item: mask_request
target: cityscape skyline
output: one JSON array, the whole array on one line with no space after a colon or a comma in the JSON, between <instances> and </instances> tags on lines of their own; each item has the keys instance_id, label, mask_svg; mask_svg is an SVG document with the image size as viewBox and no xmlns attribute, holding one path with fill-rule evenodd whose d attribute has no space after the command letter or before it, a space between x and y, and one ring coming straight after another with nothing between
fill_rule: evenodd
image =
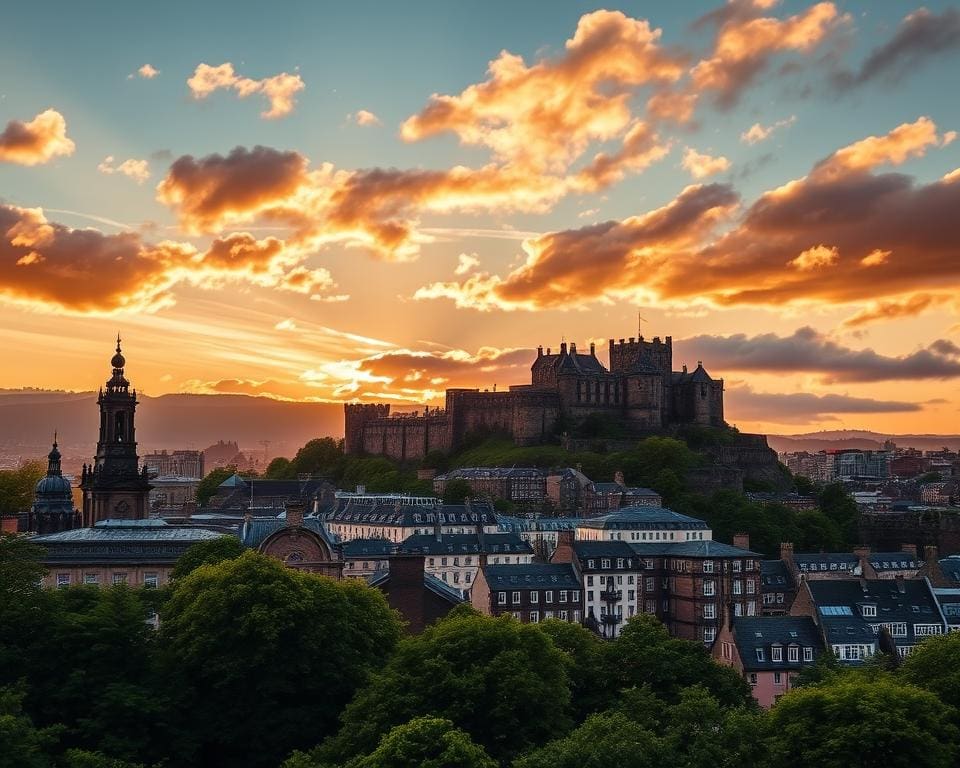
<instances>
[{"instance_id":1,"label":"cityscape skyline","mask_svg":"<svg viewBox=\"0 0 960 768\"><path fill-rule=\"evenodd\" d=\"M948 98L960 37L957 5L736 1L602 10L579 3L561 3L544 19L535 5L376 7L322 8L304 4L232 15L206 5L185 28L174 11L61 7L64 22L35 58L39 9L16 7L0 36L0 338L13 364L0 371L0 388L95 389L118 328L130 353L131 379L142 393L237 393L295 400L389 402L397 406L439 405L449 387L504 388L527 381L537 346L596 342L602 358L609 337L673 335L676 367L700 361L726 383L726 420L746 430L784 433L855 427L887 432L959 432L958 239L949 214L960 206L960 105ZM116 45L97 44L109 25Z\"/></svg>"}]
</instances>

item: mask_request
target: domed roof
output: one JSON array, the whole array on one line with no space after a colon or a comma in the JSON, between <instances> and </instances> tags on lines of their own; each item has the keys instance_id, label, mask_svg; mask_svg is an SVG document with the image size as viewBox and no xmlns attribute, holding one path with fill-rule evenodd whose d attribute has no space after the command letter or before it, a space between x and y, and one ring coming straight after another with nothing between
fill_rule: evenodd
<instances>
[{"instance_id":1,"label":"domed roof","mask_svg":"<svg viewBox=\"0 0 960 768\"><path fill-rule=\"evenodd\" d=\"M118 333L116 352L111 361L112 368L123 368L125 364L125 359L122 354L121 349L121 341Z\"/></svg>"},{"instance_id":2,"label":"domed roof","mask_svg":"<svg viewBox=\"0 0 960 768\"><path fill-rule=\"evenodd\" d=\"M67 498L72 498L72 492L70 482L61 475L47 475L39 480L35 487L35 492L37 496L49 497L52 496L63 496Z\"/></svg>"}]
</instances>

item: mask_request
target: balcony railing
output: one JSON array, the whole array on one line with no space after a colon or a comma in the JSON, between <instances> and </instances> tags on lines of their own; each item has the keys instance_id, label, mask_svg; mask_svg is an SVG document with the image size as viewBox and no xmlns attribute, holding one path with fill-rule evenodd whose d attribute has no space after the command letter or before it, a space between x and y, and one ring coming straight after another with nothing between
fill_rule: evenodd
<instances>
[{"instance_id":1,"label":"balcony railing","mask_svg":"<svg viewBox=\"0 0 960 768\"><path fill-rule=\"evenodd\" d=\"M600 593L601 597L604 602L619 602L622 598L622 590L612 590L606 589Z\"/></svg>"},{"instance_id":2,"label":"balcony railing","mask_svg":"<svg viewBox=\"0 0 960 768\"><path fill-rule=\"evenodd\" d=\"M619 624L622 620L622 616L618 614L603 614L601 617L601 622L605 624Z\"/></svg>"}]
</instances>

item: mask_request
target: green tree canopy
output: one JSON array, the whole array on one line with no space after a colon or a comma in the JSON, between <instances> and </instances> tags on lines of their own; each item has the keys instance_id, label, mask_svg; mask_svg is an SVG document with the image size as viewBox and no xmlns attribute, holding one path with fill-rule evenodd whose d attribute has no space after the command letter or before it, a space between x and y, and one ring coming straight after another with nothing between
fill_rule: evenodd
<instances>
[{"instance_id":1,"label":"green tree canopy","mask_svg":"<svg viewBox=\"0 0 960 768\"><path fill-rule=\"evenodd\" d=\"M236 467L232 466L212 469L199 483L196 490L196 497L198 505L203 506L216 494L219 485L236 473Z\"/></svg>"},{"instance_id":2,"label":"green tree canopy","mask_svg":"<svg viewBox=\"0 0 960 768\"><path fill-rule=\"evenodd\" d=\"M342 727L337 737L314 754L320 761L341 762L363 753L393 727L414 718L429 715L447 719L465 731L495 759L507 760L565 731L570 726L570 701L565 656L536 625L525 625L508 616L497 618L484 617L467 609L458 609L420 635L401 640L392 658L348 706L341 717Z\"/></svg>"},{"instance_id":3,"label":"green tree canopy","mask_svg":"<svg viewBox=\"0 0 960 768\"><path fill-rule=\"evenodd\" d=\"M901 675L908 682L934 693L944 702L960 711L960 632L951 632L945 635L935 636L924 639L905 659L901 668Z\"/></svg>"},{"instance_id":4,"label":"green tree canopy","mask_svg":"<svg viewBox=\"0 0 960 768\"><path fill-rule=\"evenodd\" d=\"M449 504L462 504L466 498L473 496L472 486L466 480L455 478L447 482L444 488L443 499L444 503Z\"/></svg>"},{"instance_id":5,"label":"green tree canopy","mask_svg":"<svg viewBox=\"0 0 960 768\"><path fill-rule=\"evenodd\" d=\"M19 689L5 687L0 689L0 768L50 768L52 764L47 752L56 744L58 728L37 729L29 717L23 712L22 702L25 693Z\"/></svg>"},{"instance_id":6,"label":"green tree canopy","mask_svg":"<svg viewBox=\"0 0 960 768\"><path fill-rule=\"evenodd\" d=\"M466 732L455 727L450 720L432 717L421 717L394 728L384 736L375 750L369 755L354 759L347 764L345 768L497 768L497 763L488 756L483 748L474 743Z\"/></svg>"},{"instance_id":7,"label":"green tree canopy","mask_svg":"<svg viewBox=\"0 0 960 768\"><path fill-rule=\"evenodd\" d=\"M232 535L225 535L217 538L199 542L189 547L178 559L171 572L171 579L178 580L184 578L202 565L212 565L239 557L245 550L239 539Z\"/></svg>"},{"instance_id":8,"label":"green tree canopy","mask_svg":"<svg viewBox=\"0 0 960 768\"><path fill-rule=\"evenodd\" d=\"M211 766L275 766L291 749L305 748L334 729L338 713L371 672L389 655L400 634L400 623L381 593L354 582L340 582L290 569L273 559L248 551L238 558L200 567L176 584L161 616L161 669L175 707L182 717L176 726L184 763Z\"/></svg>"},{"instance_id":9,"label":"green tree canopy","mask_svg":"<svg viewBox=\"0 0 960 768\"><path fill-rule=\"evenodd\" d=\"M0 470L0 516L13 515L29 510L33 502L36 484L46 473L47 469L46 465L38 461L28 461L16 469L6 470Z\"/></svg>"},{"instance_id":10,"label":"green tree canopy","mask_svg":"<svg viewBox=\"0 0 960 768\"><path fill-rule=\"evenodd\" d=\"M768 739L771 768L848 768L852 765L892 768L945 768L956 765L958 731L952 721L956 712L931 693L882 675L872 678L848 672L817 686L796 689L782 697L771 711L768 720Z\"/></svg>"},{"instance_id":11,"label":"green tree canopy","mask_svg":"<svg viewBox=\"0 0 960 768\"><path fill-rule=\"evenodd\" d=\"M283 457L275 457L269 464L264 473L264 477L268 479L296 479L296 474L294 466L290 459Z\"/></svg>"}]
</instances>

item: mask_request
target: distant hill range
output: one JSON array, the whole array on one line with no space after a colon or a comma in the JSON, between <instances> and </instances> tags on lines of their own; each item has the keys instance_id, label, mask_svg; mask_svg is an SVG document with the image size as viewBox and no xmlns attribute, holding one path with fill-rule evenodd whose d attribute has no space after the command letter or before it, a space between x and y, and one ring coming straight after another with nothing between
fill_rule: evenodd
<instances>
[{"instance_id":1,"label":"distant hill range","mask_svg":"<svg viewBox=\"0 0 960 768\"><path fill-rule=\"evenodd\" d=\"M817 452L823 450L852 449L871 450L880 450L887 439L891 440L899 447L910 447L922 450L938 450L945 447L955 450L960 449L960 435L916 434L887 434L861 430L834 430L792 435L768 435L768 444L779 453L800 451Z\"/></svg>"},{"instance_id":2,"label":"distant hill range","mask_svg":"<svg viewBox=\"0 0 960 768\"><path fill-rule=\"evenodd\" d=\"M323 436L343 436L343 407L336 403L307 403L279 401L267 398L238 395L209 395L171 394L157 397L141 396L137 411L136 434L141 453L156 449L187 448L201 449L221 439L237 442L242 447L256 448L264 440L272 441L271 452L291 455L310 439ZM0 390L0 446L48 446L55 429L59 432L61 446L68 449L75 445L94 445L97 439L99 418L95 391L82 393L38 390Z\"/></svg>"}]
</instances>

